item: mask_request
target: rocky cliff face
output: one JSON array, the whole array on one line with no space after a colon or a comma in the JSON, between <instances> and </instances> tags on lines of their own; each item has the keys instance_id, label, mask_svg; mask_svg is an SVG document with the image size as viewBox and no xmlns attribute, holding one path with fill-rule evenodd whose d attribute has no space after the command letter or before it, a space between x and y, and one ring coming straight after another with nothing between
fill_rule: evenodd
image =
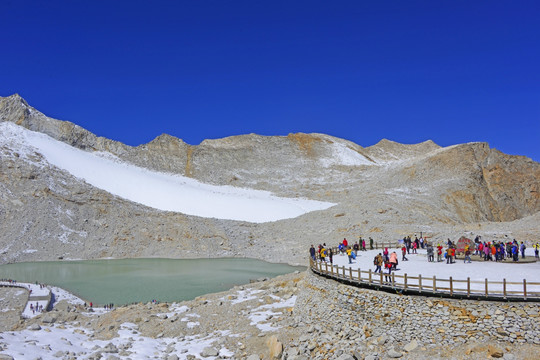
<instances>
[{"instance_id":1,"label":"rocky cliff face","mask_svg":"<svg viewBox=\"0 0 540 360\"><path fill-rule=\"evenodd\" d=\"M156 210L121 199L94 187L47 163L39 153L24 157L7 144L0 145L0 222L2 226L0 237L0 262L44 259L152 256L179 257L224 256L245 256L303 264L307 247L312 243L333 243L344 237L370 236L379 241L393 240L422 231L436 238L458 237L468 232L489 236L510 236L532 241L538 239L540 164L525 157L505 155L483 143L471 143L442 148L430 141L413 145L404 145L385 140L367 149L345 140L321 134L294 134L270 137L252 134L205 141L195 147L169 135L162 135L147 144L133 147L95 135L72 123L49 118L30 106L18 94L0 99L0 122L6 121L43 133L72 146L91 152L107 152L127 162L150 169L187 176L207 183L267 190L281 196L302 197L336 203L331 209L306 214L297 218L259 224L203 218Z\"/></svg>"}]
</instances>

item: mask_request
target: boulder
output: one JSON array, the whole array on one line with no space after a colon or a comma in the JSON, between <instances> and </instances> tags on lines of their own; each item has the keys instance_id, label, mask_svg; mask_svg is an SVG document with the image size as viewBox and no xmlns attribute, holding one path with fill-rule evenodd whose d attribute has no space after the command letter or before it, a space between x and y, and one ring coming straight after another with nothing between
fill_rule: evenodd
<instances>
[{"instance_id":1,"label":"boulder","mask_svg":"<svg viewBox=\"0 0 540 360\"><path fill-rule=\"evenodd\" d=\"M212 347L206 347L208 348L204 348L202 352L199 354L203 357L214 357L219 355L219 351L216 349Z\"/></svg>"},{"instance_id":2,"label":"boulder","mask_svg":"<svg viewBox=\"0 0 540 360\"><path fill-rule=\"evenodd\" d=\"M281 359L283 352L283 343L279 342L276 336L271 336L271 337L267 339L266 344L268 346L270 359Z\"/></svg>"},{"instance_id":3,"label":"boulder","mask_svg":"<svg viewBox=\"0 0 540 360\"><path fill-rule=\"evenodd\" d=\"M488 345L488 355L494 358L502 358L504 354L503 350L497 347L492 345Z\"/></svg>"}]
</instances>

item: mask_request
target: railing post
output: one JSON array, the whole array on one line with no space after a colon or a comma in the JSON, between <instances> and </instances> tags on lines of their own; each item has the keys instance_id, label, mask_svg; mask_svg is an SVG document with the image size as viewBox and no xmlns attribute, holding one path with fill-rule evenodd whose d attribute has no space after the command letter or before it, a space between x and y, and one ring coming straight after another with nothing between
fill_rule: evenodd
<instances>
[{"instance_id":1,"label":"railing post","mask_svg":"<svg viewBox=\"0 0 540 360\"><path fill-rule=\"evenodd\" d=\"M405 273L404 276L404 290L408 289L407 288L407 273Z\"/></svg>"},{"instance_id":2,"label":"railing post","mask_svg":"<svg viewBox=\"0 0 540 360\"><path fill-rule=\"evenodd\" d=\"M395 287L395 275L394 277L395 273L396 272L392 272L392 286Z\"/></svg>"},{"instance_id":3,"label":"railing post","mask_svg":"<svg viewBox=\"0 0 540 360\"><path fill-rule=\"evenodd\" d=\"M451 275L449 279L450 287L450 294L452 297L453 293L453 281Z\"/></svg>"},{"instance_id":4,"label":"railing post","mask_svg":"<svg viewBox=\"0 0 540 360\"><path fill-rule=\"evenodd\" d=\"M345 272L345 265L343 265L342 268L342 272L344 279L346 277Z\"/></svg>"},{"instance_id":5,"label":"railing post","mask_svg":"<svg viewBox=\"0 0 540 360\"><path fill-rule=\"evenodd\" d=\"M361 274L361 270L362 269L358 268L358 279L360 283L362 281Z\"/></svg>"},{"instance_id":6,"label":"railing post","mask_svg":"<svg viewBox=\"0 0 540 360\"><path fill-rule=\"evenodd\" d=\"M488 297L488 280L489 279L485 278L485 296Z\"/></svg>"},{"instance_id":7,"label":"railing post","mask_svg":"<svg viewBox=\"0 0 540 360\"><path fill-rule=\"evenodd\" d=\"M527 296L527 290L526 283L526 279L523 279L523 288L524 300L526 300Z\"/></svg>"},{"instance_id":8,"label":"railing post","mask_svg":"<svg viewBox=\"0 0 540 360\"><path fill-rule=\"evenodd\" d=\"M372 271L373 270L369 269L369 276L368 274L369 278L369 284L372 284Z\"/></svg>"},{"instance_id":9,"label":"railing post","mask_svg":"<svg viewBox=\"0 0 540 360\"><path fill-rule=\"evenodd\" d=\"M419 284L419 291L421 294L422 290L422 276L423 275L419 274L419 280L418 278Z\"/></svg>"},{"instance_id":10,"label":"railing post","mask_svg":"<svg viewBox=\"0 0 540 360\"><path fill-rule=\"evenodd\" d=\"M383 283L383 275L381 270L380 275L380 285L384 284Z\"/></svg>"},{"instance_id":11,"label":"railing post","mask_svg":"<svg viewBox=\"0 0 540 360\"><path fill-rule=\"evenodd\" d=\"M328 263L325 262L325 273L328 274Z\"/></svg>"},{"instance_id":12,"label":"railing post","mask_svg":"<svg viewBox=\"0 0 540 360\"><path fill-rule=\"evenodd\" d=\"M334 265L332 264L330 268L331 270L331 274L333 277L334 273L333 269Z\"/></svg>"},{"instance_id":13,"label":"railing post","mask_svg":"<svg viewBox=\"0 0 540 360\"><path fill-rule=\"evenodd\" d=\"M349 276L351 280L353 279L352 270L351 266L350 268L349 266Z\"/></svg>"},{"instance_id":14,"label":"railing post","mask_svg":"<svg viewBox=\"0 0 540 360\"><path fill-rule=\"evenodd\" d=\"M436 284L436 276L433 276L433 293L435 293L437 289Z\"/></svg>"},{"instance_id":15,"label":"railing post","mask_svg":"<svg viewBox=\"0 0 540 360\"><path fill-rule=\"evenodd\" d=\"M470 277L467 277L467 297L470 297Z\"/></svg>"},{"instance_id":16,"label":"railing post","mask_svg":"<svg viewBox=\"0 0 540 360\"><path fill-rule=\"evenodd\" d=\"M504 277L503 282L503 296L506 300L507 295L506 290L506 280Z\"/></svg>"}]
</instances>

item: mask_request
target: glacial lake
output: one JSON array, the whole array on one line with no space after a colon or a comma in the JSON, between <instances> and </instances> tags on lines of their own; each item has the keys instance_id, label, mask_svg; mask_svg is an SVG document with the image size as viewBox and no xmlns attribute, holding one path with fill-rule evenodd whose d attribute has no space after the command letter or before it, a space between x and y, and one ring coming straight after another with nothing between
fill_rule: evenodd
<instances>
[{"instance_id":1,"label":"glacial lake","mask_svg":"<svg viewBox=\"0 0 540 360\"><path fill-rule=\"evenodd\" d=\"M0 265L0 278L8 278L23 282L36 282L58 286L94 304L125 304L155 300L163 302L175 302L193 299L200 295L228 290L234 286L248 283L252 279L264 277L273 277L298 270L304 271L306 267L296 267L283 264L275 264L253 259L228 258L210 259L172 259L145 258L139 259L90 260L78 261L34 262Z\"/></svg>"}]
</instances>

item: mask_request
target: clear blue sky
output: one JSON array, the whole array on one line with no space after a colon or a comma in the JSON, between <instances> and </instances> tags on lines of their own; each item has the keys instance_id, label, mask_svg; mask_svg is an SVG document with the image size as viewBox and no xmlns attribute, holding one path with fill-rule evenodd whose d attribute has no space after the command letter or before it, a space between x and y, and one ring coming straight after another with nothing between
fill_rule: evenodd
<instances>
[{"instance_id":1,"label":"clear blue sky","mask_svg":"<svg viewBox=\"0 0 540 360\"><path fill-rule=\"evenodd\" d=\"M506 153L524 155L540 162L540 1L315 1L226 1L157 1L1 0L0 5L0 97L18 93L37 109L52 117L73 122L97 134L133 145L146 143L162 133L174 135L191 144L198 144L204 139L251 133L266 135L285 135L292 132L320 132L350 140L368 147L385 138L403 143L416 143L430 139L443 146L472 141L484 141Z\"/></svg>"}]
</instances>

